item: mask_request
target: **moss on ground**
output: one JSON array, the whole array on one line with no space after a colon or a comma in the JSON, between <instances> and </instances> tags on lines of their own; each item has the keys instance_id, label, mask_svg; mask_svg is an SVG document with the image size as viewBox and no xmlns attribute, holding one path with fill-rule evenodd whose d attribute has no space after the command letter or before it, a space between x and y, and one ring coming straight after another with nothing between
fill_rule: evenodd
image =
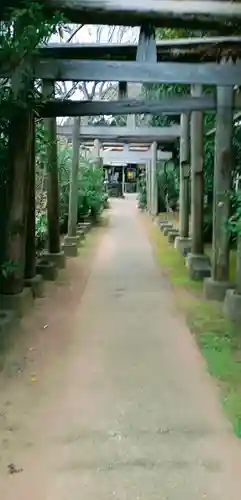
<instances>
[{"instance_id":1,"label":"moss on ground","mask_svg":"<svg viewBox=\"0 0 241 500\"><path fill-rule=\"evenodd\" d=\"M150 238L154 246L157 259L160 265L168 277L173 286L174 291L178 299L178 305L185 314L189 328L195 336L202 353L206 360L208 369L211 375L216 378L221 390L222 404L228 416L232 423L236 435L241 438L241 341L240 328L234 324L225 319L222 312L222 304L215 302L206 301L202 295L202 283L191 281L188 277L184 259L168 242L166 238L157 226L148 224L150 232ZM235 280L235 252L231 253L231 278ZM206 251L210 255L211 248L207 247Z\"/></svg>"}]
</instances>

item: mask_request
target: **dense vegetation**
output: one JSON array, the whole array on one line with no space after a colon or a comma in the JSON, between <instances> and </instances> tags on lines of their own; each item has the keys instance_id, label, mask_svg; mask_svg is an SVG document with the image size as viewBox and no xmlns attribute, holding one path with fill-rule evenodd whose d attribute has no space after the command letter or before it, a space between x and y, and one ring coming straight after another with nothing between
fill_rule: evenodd
<instances>
[{"instance_id":1,"label":"dense vegetation","mask_svg":"<svg viewBox=\"0 0 241 500\"><path fill-rule=\"evenodd\" d=\"M78 183L78 222L82 221L85 217L89 215L96 218L101 211L105 204L107 196L104 189L102 169L98 168L89 160L80 152ZM36 237L39 250L46 244L47 234L47 221L46 206L47 202L46 195L46 173L45 164L43 161L43 156L46 149L43 137L40 137L37 149L37 170L36 174L38 180L36 192L37 205L36 208ZM59 212L60 218L60 229L61 233L66 233L68 225L69 189L70 178L70 174L72 162L72 147L68 145L60 145L58 149L59 182L60 198L60 208Z\"/></svg>"},{"instance_id":2,"label":"dense vegetation","mask_svg":"<svg viewBox=\"0 0 241 500\"><path fill-rule=\"evenodd\" d=\"M47 20L41 7L33 1L26 2L26 8L11 12L11 19L0 22L0 64L8 67L16 74L19 84L17 94L13 85L9 85L8 79L1 80L0 91L0 105L3 110L0 117L0 159L1 163L0 174L0 227L2 238L0 248L0 270L3 275L7 275L12 264L6 260L5 253L7 242L7 226L6 222L9 209L9 201L11 194L11 146L9 142L10 112L12 117L13 104L17 103L21 110L30 109L32 98L42 99L40 82L35 82L34 86L29 87L29 73L27 63L29 59L37 50L38 45L48 42L52 34L62 34L63 30L69 30L62 15L57 14ZM46 243L47 235L47 172L48 168L47 151L48 140L45 131L43 121L37 118L36 135L36 228L37 250L42 249ZM80 157L80 166L78 182L78 216L79 220L89 214L96 218L106 199L104 192L102 170L94 168L92 163L83 157ZM67 145L59 145L58 150L59 183L60 191L60 229L63 233L67 230L68 218L69 186L72 157L72 148Z\"/></svg>"},{"instance_id":3,"label":"dense vegetation","mask_svg":"<svg viewBox=\"0 0 241 500\"><path fill-rule=\"evenodd\" d=\"M212 213L213 191L213 179L215 148L215 134L207 135L207 132L215 127L215 114L209 113L204 114L204 236L207 241L211 241L212 233ZM174 209L177 207L179 194L179 151L178 144L174 151L174 162L167 162L164 166L159 168L159 207L160 211L165 211L169 206ZM233 136L233 158L232 187L230 195L231 203L231 214L229 224L229 229L234 239L240 225L238 221L240 217L240 202L241 198L239 188L237 181L241 175L241 128L235 125ZM161 98L187 94L190 90L188 86L172 84L174 85L149 85L144 87L144 94L150 98ZM156 30L157 39L176 39L182 37L205 36L209 33L195 33L184 30L164 29ZM157 116L152 116L150 123L153 126L158 126L171 124L179 121L179 117ZM204 86L204 93L214 92L215 88ZM143 201L142 193L141 197Z\"/></svg>"}]
</instances>

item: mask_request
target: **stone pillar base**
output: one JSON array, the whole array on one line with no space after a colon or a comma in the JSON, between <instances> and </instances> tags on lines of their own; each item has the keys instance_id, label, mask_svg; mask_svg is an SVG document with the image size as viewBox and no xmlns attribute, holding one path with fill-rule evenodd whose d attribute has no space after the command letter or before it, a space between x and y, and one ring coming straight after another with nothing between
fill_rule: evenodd
<instances>
[{"instance_id":1,"label":"stone pillar base","mask_svg":"<svg viewBox=\"0 0 241 500\"><path fill-rule=\"evenodd\" d=\"M36 272L43 277L44 280L49 281L54 281L56 280L58 275L58 271L54 263L53 262L49 262L47 259L43 258L38 263L36 267Z\"/></svg>"},{"instance_id":2,"label":"stone pillar base","mask_svg":"<svg viewBox=\"0 0 241 500\"><path fill-rule=\"evenodd\" d=\"M204 281L203 288L204 296L206 299L218 301L222 302L225 298L227 290L235 288L234 287L230 282L222 281L217 281L211 278L205 278Z\"/></svg>"},{"instance_id":3,"label":"stone pillar base","mask_svg":"<svg viewBox=\"0 0 241 500\"><path fill-rule=\"evenodd\" d=\"M77 235L75 236L65 236L64 241L64 246L67 245L67 246L69 245L73 245L73 244L77 246L79 242L79 236Z\"/></svg>"},{"instance_id":4,"label":"stone pillar base","mask_svg":"<svg viewBox=\"0 0 241 500\"><path fill-rule=\"evenodd\" d=\"M87 221L89 222L82 222L77 224L77 228L81 230L82 229L85 231L83 232L88 232L91 228L91 224L92 226L91 222Z\"/></svg>"},{"instance_id":5,"label":"stone pillar base","mask_svg":"<svg viewBox=\"0 0 241 500\"><path fill-rule=\"evenodd\" d=\"M33 278L25 279L25 285L26 287L30 287L31 290L34 298L42 298L44 295L44 284L43 277L40 275L35 275Z\"/></svg>"},{"instance_id":6,"label":"stone pillar base","mask_svg":"<svg viewBox=\"0 0 241 500\"><path fill-rule=\"evenodd\" d=\"M163 232L165 228L173 228L173 224L169 222L163 222L165 223L160 223L159 225L162 232Z\"/></svg>"},{"instance_id":7,"label":"stone pillar base","mask_svg":"<svg viewBox=\"0 0 241 500\"><path fill-rule=\"evenodd\" d=\"M164 226L163 232L164 236L168 236L169 232L172 232L176 230L173 226L166 226L165 228Z\"/></svg>"},{"instance_id":8,"label":"stone pillar base","mask_svg":"<svg viewBox=\"0 0 241 500\"><path fill-rule=\"evenodd\" d=\"M65 241L63 247L64 253L66 257L77 257L78 255L78 243L76 242L74 243L73 241L72 243L67 241Z\"/></svg>"},{"instance_id":9,"label":"stone pillar base","mask_svg":"<svg viewBox=\"0 0 241 500\"><path fill-rule=\"evenodd\" d=\"M174 246L179 252L182 256L186 257L188 253L192 252L191 251L191 246L192 242L191 238L184 237L178 236L175 240Z\"/></svg>"},{"instance_id":10,"label":"stone pillar base","mask_svg":"<svg viewBox=\"0 0 241 500\"><path fill-rule=\"evenodd\" d=\"M200 255L196 254L189 253L187 256L186 261L186 266L188 269L188 273L191 280L198 281L202 281L205 277L210 277L211 273L211 263L209 257L203 254Z\"/></svg>"},{"instance_id":11,"label":"stone pillar base","mask_svg":"<svg viewBox=\"0 0 241 500\"><path fill-rule=\"evenodd\" d=\"M175 240L179 235L179 231L175 229L170 231L169 230L168 237L168 241L170 244L174 244Z\"/></svg>"},{"instance_id":12,"label":"stone pillar base","mask_svg":"<svg viewBox=\"0 0 241 500\"><path fill-rule=\"evenodd\" d=\"M33 296L30 288L24 288L21 293L15 294L0 294L0 309L3 310L8 310L13 311L15 312L17 316L21 317L25 315L33 306Z\"/></svg>"},{"instance_id":13,"label":"stone pillar base","mask_svg":"<svg viewBox=\"0 0 241 500\"><path fill-rule=\"evenodd\" d=\"M82 229L80 229L76 231L76 235L78 236L79 240L80 244L81 243L85 240L85 231Z\"/></svg>"},{"instance_id":14,"label":"stone pillar base","mask_svg":"<svg viewBox=\"0 0 241 500\"><path fill-rule=\"evenodd\" d=\"M240 323L241 321L241 294L235 293L237 292L233 289L229 289L226 293L223 307L223 311L226 318L232 321L234 321Z\"/></svg>"},{"instance_id":15,"label":"stone pillar base","mask_svg":"<svg viewBox=\"0 0 241 500\"><path fill-rule=\"evenodd\" d=\"M44 259L54 264L57 268L62 269L64 269L66 264L66 261L65 256L63 251L62 251L58 253L54 253L46 252L44 255Z\"/></svg>"}]
</instances>

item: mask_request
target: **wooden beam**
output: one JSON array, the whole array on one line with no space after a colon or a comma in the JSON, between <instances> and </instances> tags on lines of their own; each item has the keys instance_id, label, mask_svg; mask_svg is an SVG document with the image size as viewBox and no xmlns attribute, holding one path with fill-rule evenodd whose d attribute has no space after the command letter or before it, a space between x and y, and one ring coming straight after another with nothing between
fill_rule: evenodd
<instances>
[{"instance_id":1,"label":"wooden beam","mask_svg":"<svg viewBox=\"0 0 241 500\"><path fill-rule=\"evenodd\" d=\"M125 61L99 61L83 60L79 61L59 60L54 60L50 59L37 61L33 70L35 78L60 81L122 81L150 83L162 83L171 84L175 83L186 84L232 85L239 85L241 80L241 64L236 64L231 67L226 65L220 65L216 63L175 63L171 62L145 63ZM9 76L10 72L3 69L0 73L0 77L4 77Z\"/></svg>"},{"instance_id":2,"label":"wooden beam","mask_svg":"<svg viewBox=\"0 0 241 500\"><path fill-rule=\"evenodd\" d=\"M107 164L110 162L118 162L138 164L139 163L145 163L149 160L151 160L151 151L126 151L128 152L122 151L107 151L101 150L100 155L103 159L103 164ZM172 153L170 152L157 151L157 159L159 160L166 161L172 158Z\"/></svg>"},{"instance_id":3,"label":"wooden beam","mask_svg":"<svg viewBox=\"0 0 241 500\"><path fill-rule=\"evenodd\" d=\"M230 37L217 37L197 38L166 40L156 41L157 61L190 62L205 62L218 61L223 57L233 55L234 58L241 58L241 37ZM39 47L35 57L37 59L72 59L107 60L132 61L136 60L137 50L137 44L114 44L110 43L104 44L100 43L84 44L68 44L64 43L56 44L57 43Z\"/></svg>"},{"instance_id":4,"label":"wooden beam","mask_svg":"<svg viewBox=\"0 0 241 500\"><path fill-rule=\"evenodd\" d=\"M49 43L48 45L38 47L37 57L41 59L83 59L98 60L102 59L113 60L136 60L137 44L109 43L105 44L101 43L83 44ZM230 36L222 37L216 37L172 39L167 39L156 42L157 56L157 60L160 61L169 54L173 54L173 58L180 56L189 55L189 51L202 50L206 52L212 49L218 54L221 49L232 49L237 53L241 52L241 36Z\"/></svg>"},{"instance_id":5,"label":"wooden beam","mask_svg":"<svg viewBox=\"0 0 241 500\"><path fill-rule=\"evenodd\" d=\"M127 143L130 149L131 150L135 150L140 151L144 149L142 148L148 149L150 144L148 143L150 142L143 141L145 142L138 140L136 143L136 141L117 139L119 140L101 140L101 144L103 149L108 148L118 148L118 151L120 147L124 148L124 147ZM84 140L83 141L81 137L81 147L88 149L89 148L93 148L94 142L94 138L90 139ZM168 152L173 150L173 144L166 144L165 141L161 141L163 143L159 144L159 150L162 151L168 151Z\"/></svg>"},{"instance_id":6,"label":"wooden beam","mask_svg":"<svg viewBox=\"0 0 241 500\"><path fill-rule=\"evenodd\" d=\"M177 116L183 113L187 113L193 111L205 111L216 112L216 96L210 94L195 98L188 95L184 95L179 97L174 96L171 98L165 96L159 100L147 100L129 99L105 101L81 101L56 99L45 100L44 103L36 101L29 103L34 109L37 115L43 118L60 117L94 116L105 115L110 115L145 114L160 115L165 114ZM15 102L11 101L11 104L7 103L1 103L2 114L10 118L16 109L19 108L19 102ZM234 99L234 109L241 109L241 94L237 93ZM237 113L234 118L240 121L241 113ZM207 136L215 132L215 129L209 129Z\"/></svg>"},{"instance_id":7,"label":"wooden beam","mask_svg":"<svg viewBox=\"0 0 241 500\"><path fill-rule=\"evenodd\" d=\"M97 24L137 26L145 22L153 22L157 26L161 26L198 29L204 28L213 30L220 29L224 32L227 24L227 30L232 30L233 26L238 26L241 20L241 4L228 1L209 1L203 0L200 2L193 0L149 0L145 2L140 2L140 0L123 0L119 1L115 0L37 0L40 4L44 5L46 12L51 14L57 10L62 12L71 22L85 24L99 23ZM26 3L22 0L1 0L0 15L5 13L7 7L12 6L17 8Z\"/></svg>"},{"instance_id":8,"label":"wooden beam","mask_svg":"<svg viewBox=\"0 0 241 500\"><path fill-rule=\"evenodd\" d=\"M148 100L126 99L115 101L74 101L57 99L54 101L46 101L46 103L35 107L38 114L42 117L55 117L59 116L63 117L111 115L142 114L147 114L158 115L165 114L178 115L182 113L194 111L216 111L216 95L205 95L196 98L184 95L184 96L169 98L164 97L162 100ZM235 98L235 109L241 108L241 94L237 94Z\"/></svg>"},{"instance_id":9,"label":"wooden beam","mask_svg":"<svg viewBox=\"0 0 241 500\"><path fill-rule=\"evenodd\" d=\"M82 140L94 138L103 139L128 141L129 142L157 142L172 142L180 137L180 126L176 125L168 127L146 127L131 129L133 128L112 126L108 127L102 126L84 126L80 128L80 135ZM72 127L67 125L57 126L57 134L67 137L72 137Z\"/></svg>"}]
</instances>

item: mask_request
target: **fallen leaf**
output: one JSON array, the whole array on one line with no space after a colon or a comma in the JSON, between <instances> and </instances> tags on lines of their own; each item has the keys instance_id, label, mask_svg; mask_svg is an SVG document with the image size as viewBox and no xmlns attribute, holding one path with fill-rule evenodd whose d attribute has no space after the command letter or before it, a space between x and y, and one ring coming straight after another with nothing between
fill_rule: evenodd
<instances>
[{"instance_id":1,"label":"fallen leaf","mask_svg":"<svg viewBox=\"0 0 241 500\"><path fill-rule=\"evenodd\" d=\"M9 474L16 474L24 471L22 470L24 469L20 469L16 467L13 463L12 463L8 465L8 468Z\"/></svg>"}]
</instances>

